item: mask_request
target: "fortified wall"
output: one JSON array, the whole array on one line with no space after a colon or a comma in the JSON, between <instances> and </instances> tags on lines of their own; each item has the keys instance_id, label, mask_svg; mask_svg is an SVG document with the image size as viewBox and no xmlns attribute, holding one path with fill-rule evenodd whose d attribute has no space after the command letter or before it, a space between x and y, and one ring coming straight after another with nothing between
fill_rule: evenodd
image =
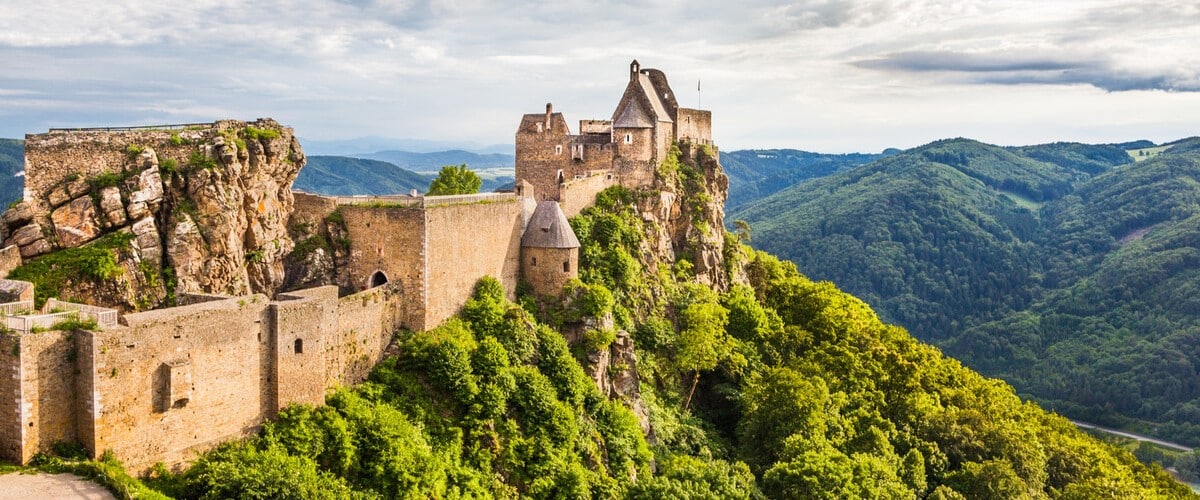
<instances>
[{"instance_id":1,"label":"fortified wall","mask_svg":"<svg viewBox=\"0 0 1200 500\"><path fill-rule=\"evenodd\" d=\"M180 464L217 444L255 432L262 423L290 403L323 404L328 389L361 382L382 356L398 323L394 313L399 297L391 287L384 286L339 298L336 287L329 286L282 294L273 301L260 294L229 298L211 297L205 302L123 316L121 325L98 331L51 331L0 334L0 457L24 463L39 451L48 451L56 442L78 442L95 455L110 449L133 471L142 471L160 461L170 465Z\"/></svg>"}]
</instances>

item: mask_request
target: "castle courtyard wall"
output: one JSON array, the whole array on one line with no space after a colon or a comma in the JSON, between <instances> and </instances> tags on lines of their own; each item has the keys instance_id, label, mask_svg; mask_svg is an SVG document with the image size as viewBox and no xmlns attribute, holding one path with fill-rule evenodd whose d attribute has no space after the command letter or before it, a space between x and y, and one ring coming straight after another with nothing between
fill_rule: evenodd
<instances>
[{"instance_id":1,"label":"castle courtyard wall","mask_svg":"<svg viewBox=\"0 0 1200 500\"><path fill-rule=\"evenodd\" d=\"M220 443L252 434L274 411L272 356L267 297L258 294L124 316L127 326L92 333L91 352L94 361L90 374L94 383L95 440L85 444L94 454L111 449L133 473L144 471L158 461L175 466Z\"/></svg>"},{"instance_id":2,"label":"castle courtyard wall","mask_svg":"<svg viewBox=\"0 0 1200 500\"><path fill-rule=\"evenodd\" d=\"M49 331L33 334L7 334L0 336L0 368L3 379L0 383L0 413L3 417L3 423L0 427L0 458L24 463L39 451L50 451L54 443L75 441L80 414L77 403L75 339L70 332Z\"/></svg>"},{"instance_id":3,"label":"castle courtyard wall","mask_svg":"<svg viewBox=\"0 0 1200 500\"><path fill-rule=\"evenodd\" d=\"M515 197L506 200L427 207L425 211L428 258L428 278L427 308L423 329L433 328L457 312L470 297L478 280L485 275L494 277L502 283L510 298L514 298L520 270L520 241L525 220L523 202Z\"/></svg>"}]
</instances>

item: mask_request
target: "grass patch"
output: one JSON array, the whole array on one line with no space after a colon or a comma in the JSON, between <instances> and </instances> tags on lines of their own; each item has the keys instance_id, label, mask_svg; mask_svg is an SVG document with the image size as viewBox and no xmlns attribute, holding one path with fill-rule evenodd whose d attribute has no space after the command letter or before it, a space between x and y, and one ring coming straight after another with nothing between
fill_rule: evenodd
<instances>
[{"instance_id":1,"label":"grass patch","mask_svg":"<svg viewBox=\"0 0 1200 500\"><path fill-rule=\"evenodd\" d=\"M159 170L161 174L165 174L169 175L178 172L179 165L177 160L171 158L161 159L159 166Z\"/></svg>"},{"instance_id":2,"label":"grass patch","mask_svg":"<svg viewBox=\"0 0 1200 500\"><path fill-rule=\"evenodd\" d=\"M330 250L328 241L324 238L318 235L314 235L296 243L291 255L294 260L298 261L302 261L310 254L318 249L322 249L327 252Z\"/></svg>"},{"instance_id":3,"label":"grass patch","mask_svg":"<svg viewBox=\"0 0 1200 500\"><path fill-rule=\"evenodd\" d=\"M280 137L280 132L276 130L267 128L267 129L258 128L251 126L247 126L242 131L242 136L248 139L258 141L265 139L270 140L276 139Z\"/></svg>"},{"instance_id":4,"label":"grass patch","mask_svg":"<svg viewBox=\"0 0 1200 500\"><path fill-rule=\"evenodd\" d=\"M98 460L86 460L78 458L63 458L42 454L35 455L30 463L32 467L49 474L70 473L102 485L120 499L168 499L170 498L150 488L126 472L122 464L109 452L105 452Z\"/></svg>"},{"instance_id":5,"label":"grass patch","mask_svg":"<svg viewBox=\"0 0 1200 500\"><path fill-rule=\"evenodd\" d=\"M28 281L35 285L35 307L41 308L48 297L59 297L65 285L82 281L87 281L99 284L119 276L122 270L117 264L117 251L128 248L134 236L130 233L111 233L90 244L80 247L61 250L35 258L10 272L8 279Z\"/></svg>"}]
</instances>

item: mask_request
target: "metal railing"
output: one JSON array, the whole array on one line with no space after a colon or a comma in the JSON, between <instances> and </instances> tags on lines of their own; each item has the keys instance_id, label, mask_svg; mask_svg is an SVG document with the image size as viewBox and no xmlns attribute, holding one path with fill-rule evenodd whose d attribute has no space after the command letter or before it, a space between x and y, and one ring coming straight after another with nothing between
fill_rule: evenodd
<instances>
[{"instance_id":1,"label":"metal railing","mask_svg":"<svg viewBox=\"0 0 1200 500\"><path fill-rule=\"evenodd\" d=\"M78 312L80 316L86 319L94 319L99 326L104 327L109 327L117 325L117 311L112 309L76 303L62 301L52 298L47 300L45 309L52 311L56 309L71 312Z\"/></svg>"},{"instance_id":2,"label":"metal railing","mask_svg":"<svg viewBox=\"0 0 1200 500\"><path fill-rule=\"evenodd\" d=\"M12 302L0 304L0 314L7 316L21 315L21 313L27 314L34 311L34 302L30 300L28 301L24 301Z\"/></svg>"},{"instance_id":3,"label":"metal railing","mask_svg":"<svg viewBox=\"0 0 1200 500\"><path fill-rule=\"evenodd\" d=\"M6 326L11 330L23 332L30 332L36 329L50 329L56 324L62 321L78 317L80 313L77 311L66 311L60 313L19 316L8 316L4 317Z\"/></svg>"},{"instance_id":4,"label":"metal railing","mask_svg":"<svg viewBox=\"0 0 1200 500\"><path fill-rule=\"evenodd\" d=\"M81 132L104 131L131 131L154 130L178 130L196 127L211 128L214 124L212 121L205 123L169 124L161 125L130 126L118 127L93 127L71 128L50 128L48 132Z\"/></svg>"}]
</instances>

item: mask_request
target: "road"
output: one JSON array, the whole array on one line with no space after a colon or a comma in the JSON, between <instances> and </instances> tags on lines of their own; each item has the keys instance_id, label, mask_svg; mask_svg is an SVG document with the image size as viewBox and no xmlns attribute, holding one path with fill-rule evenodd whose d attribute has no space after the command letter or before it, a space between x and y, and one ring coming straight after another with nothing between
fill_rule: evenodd
<instances>
[{"instance_id":1,"label":"road","mask_svg":"<svg viewBox=\"0 0 1200 500\"><path fill-rule=\"evenodd\" d=\"M1078 427L1086 429L1095 429L1107 433L1151 443L1185 452L1189 452L1194 449L1180 444L1122 431L1108 428L1080 421L1071 420L1072 423Z\"/></svg>"}]
</instances>

